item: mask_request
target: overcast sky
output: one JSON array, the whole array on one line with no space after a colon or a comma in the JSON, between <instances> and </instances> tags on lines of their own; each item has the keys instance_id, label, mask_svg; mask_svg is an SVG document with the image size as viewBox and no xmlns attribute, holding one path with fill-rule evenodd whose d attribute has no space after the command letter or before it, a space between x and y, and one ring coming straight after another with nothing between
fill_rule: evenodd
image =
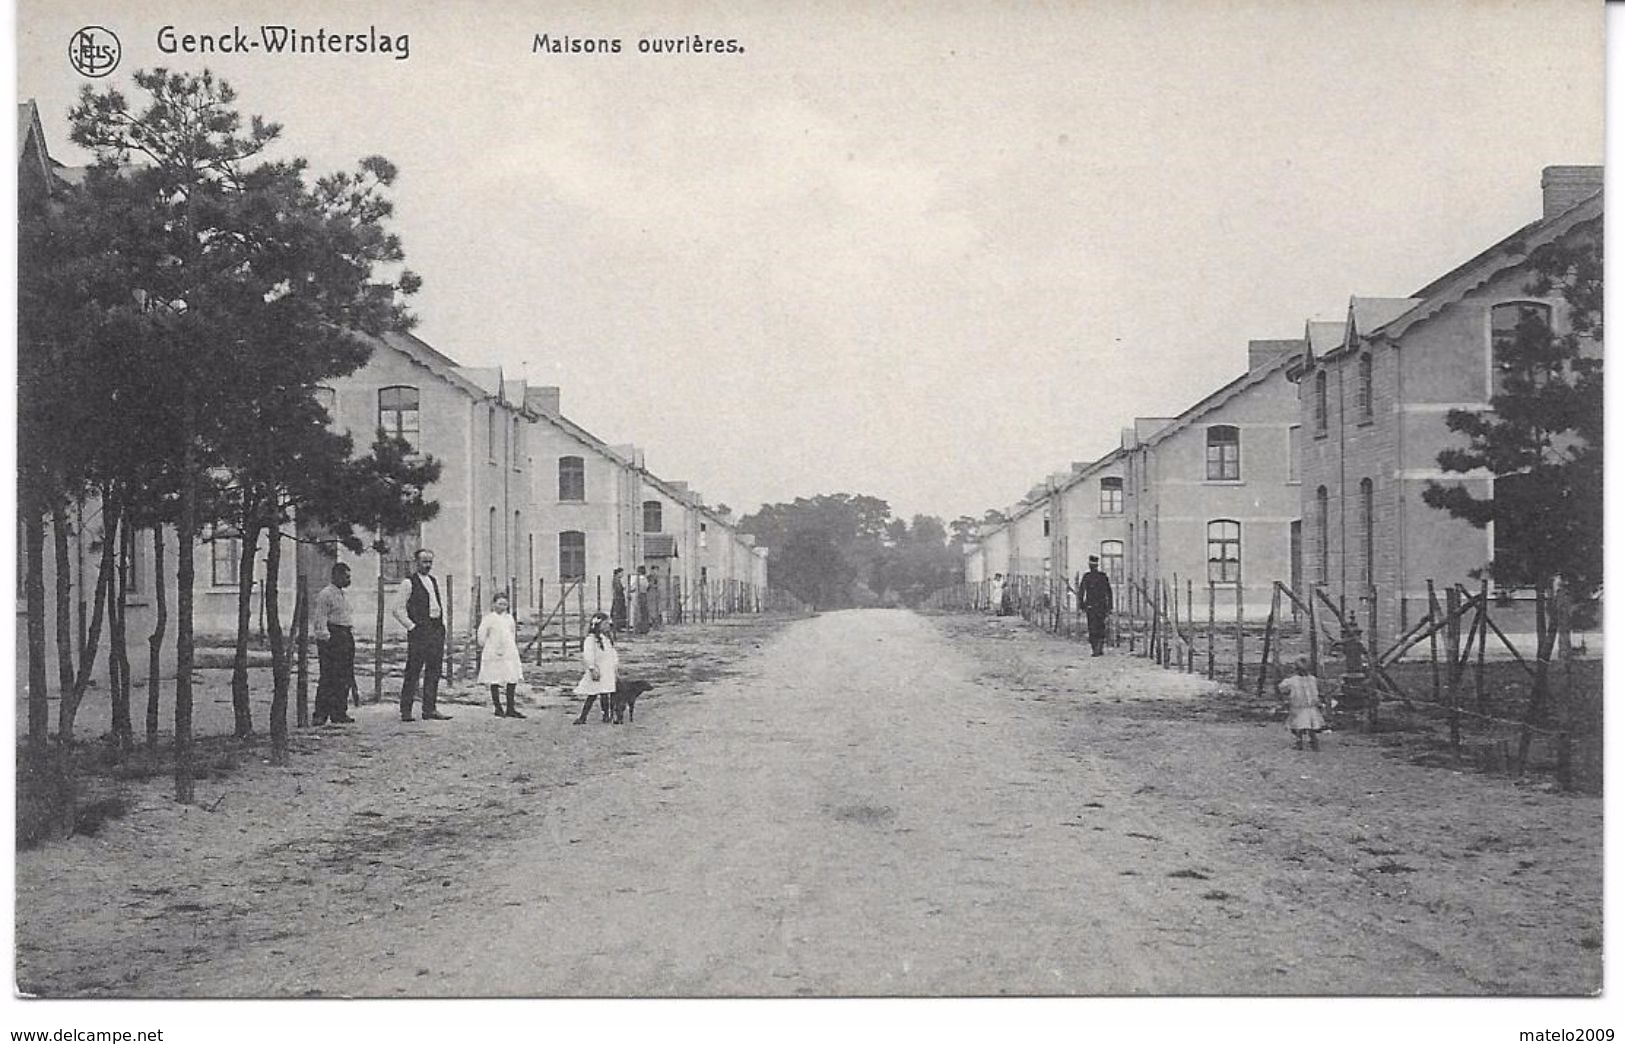
<instances>
[{"instance_id":1,"label":"overcast sky","mask_svg":"<svg viewBox=\"0 0 1625 1044\"><path fill-rule=\"evenodd\" d=\"M1006 506L1047 473L1109 451L1134 415L1172 415L1244 369L1247 339L1298 336L1307 316L1338 316L1349 294L1402 296L1539 214L1541 167L1603 160L1603 9L1592 0L1005 4L812 5L746 14L696 4L575 7L529 3L245 4L30 1L18 11L19 95L38 99L54 155L82 162L66 141L65 114L82 80L66 62L68 38L85 23L110 27L123 41L121 67L99 83L127 87L136 67L211 68L238 87L242 109L284 122L287 148L330 170L378 152L400 165L397 227L426 286L414 303L423 337L459 361L562 387L565 412L609 441L641 444L654 471L746 512L763 502L838 490L884 497L898 513L952 516ZM259 24L410 35L409 60L373 55L160 54L158 31L258 34ZM640 55L638 39L696 33L740 41L742 55ZM536 34L622 39L621 54L532 54Z\"/></svg>"}]
</instances>

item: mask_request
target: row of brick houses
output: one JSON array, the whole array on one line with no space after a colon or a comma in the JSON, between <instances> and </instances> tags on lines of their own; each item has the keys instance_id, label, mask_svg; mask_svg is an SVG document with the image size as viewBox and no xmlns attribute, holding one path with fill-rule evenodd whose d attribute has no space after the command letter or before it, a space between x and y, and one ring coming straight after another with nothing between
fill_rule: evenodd
<instances>
[{"instance_id":1,"label":"row of brick houses","mask_svg":"<svg viewBox=\"0 0 1625 1044\"><path fill-rule=\"evenodd\" d=\"M613 569L647 570L667 612L756 608L766 590L766 550L739 531L728 509L710 506L699 492L653 474L638 446L609 444L565 416L559 388L512 379L499 367L468 367L408 332L367 338L372 355L361 369L316 391L336 430L347 431L362 452L380 427L442 463L441 477L428 491L440 512L417 531L391 539L387 552L337 556L352 566L356 593L371 595L381 581L391 599L419 546L436 551L436 574L449 579L457 629L471 624L476 604L488 605L492 591L509 591L522 621L556 601L565 585L579 583L586 609L609 605ZM230 634L236 627L240 543L229 530L206 530L196 552L195 627L200 634ZM20 191L49 193L76 176L49 155L35 104L18 105ZM75 614L82 618L101 537L100 514L92 502L70 512L69 538ZM136 539L130 565L129 634L146 635L156 605L151 534ZM324 584L328 561L321 549L302 548L298 564L308 586ZM279 600L284 620L290 619L295 597L293 570L284 568ZM54 618L55 558L46 554L47 617ZM22 648L24 623L19 566L17 633ZM174 551L170 551L169 602L174 607ZM86 640L82 621L75 629L76 645ZM54 628L50 628L48 657L55 658ZM385 616L389 634L399 629L392 616Z\"/></svg>"},{"instance_id":2,"label":"row of brick houses","mask_svg":"<svg viewBox=\"0 0 1625 1044\"><path fill-rule=\"evenodd\" d=\"M1227 607L1239 598L1251 620L1267 615L1276 580L1302 591L1316 587L1392 636L1427 613L1427 583L1478 585L1471 577L1495 556L1495 527L1480 531L1422 502L1428 482L1467 484L1477 495L1494 494L1493 476L1443 472L1439 452L1465 444L1444 422L1450 410L1487 410L1495 387L1495 352L1525 312L1538 309L1561 335L1569 328L1561 296L1532 297L1530 253L1544 244L1602 236L1602 168L1568 166L1544 170L1542 216L1403 298L1354 296L1336 321L1308 320L1302 338L1250 341L1246 371L1173 418L1136 418L1122 429L1119 446L1098 460L1045 480L1004 513L1005 521L983 526L967 552L965 580L976 585L997 573L1052 582L1073 581L1093 553L1123 589L1155 591L1159 581L1217 588ZM1500 592L1502 605L1518 610L1521 591Z\"/></svg>"}]
</instances>

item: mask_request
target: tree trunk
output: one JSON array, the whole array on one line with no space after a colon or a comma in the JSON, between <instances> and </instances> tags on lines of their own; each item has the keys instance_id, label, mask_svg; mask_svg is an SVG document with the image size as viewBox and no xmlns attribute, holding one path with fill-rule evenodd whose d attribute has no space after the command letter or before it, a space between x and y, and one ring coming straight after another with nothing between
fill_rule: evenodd
<instances>
[{"instance_id":1,"label":"tree trunk","mask_svg":"<svg viewBox=\"0 0 1625 1044\"><path fill-rule=\"evenodd\" d=\"M197 528L197 466L194 433L196 425L195 392L188 388L183 410L182 437L183 450L177 531L178 553L177 572L175 726L175 777L177 802L191 804L194 800L192 720L193 619L194 552Z\"/></svg>"},{"instance_id":2,"label":"tree trunk","mask_svg":"<svg viewBox=\"0 0 1625 1044\"><path fill-rule=\"evenodd\" d=\"M133 534L127 524L119 532L118 563L110 593L110 675L117 675L111 693L112 707L112 727L122 753L128 753L133 747L133 725L131 717L131 674L127 643L126 610Z\"/></svg>"},{"instance_id":3,"label":"tree trunk","mask_svg":"<svg viewBox=\"0 0 1625 1044\"><path fill-rule=\"evenodd\" d=\"M267 632L271 655L273 691L270 713L270 724L272 763L280 766L288 764L288 734L287 709L290 674L289 652L281 624L278 592L282 541L280 527L274 524L268 530L268 550L265 585L266 595L265 608Z\"/></svg>"},{"instance_id":4,"label":"tree trunk","mask_svg":"<svg viewBox=\"0 0 1625 1044\"><path fill-rule=\"evenodd\" d=\"M242 739L252 734L252 712L248 674L249 647L254 585L254 564L260 528L249 519L249 507L245 493L241 547L238 565L237 622L231 689L235 723L234 734Z\"/></svg>"},{"instance_id":5,"label":"tree trunk","mask_svg":"<svg viewBox=\"0 0 1625 1044\"><path fill-rule=\"evenodd\" d=\"M49 706L46 658L45 596L43 570L44 546L44 514L37 488L31 482L24 485L23 523L26 561L25 590L28 670L28 734L27 749L35 771L44 769L48 750Z\"/></svg>"},{"instance_id":6,"label":"tree trunk","mask_svg":"<svg viewBox=\"0 0 1625 1044\"><path fill-rule=\"evenodd\" d=\"M75 716L90 681L101 634L105 609L116 566L116 542L119 532L119 504L105 489L102 510L103 523L102 546L89 629L80 653L79 666L70 690L62 694L59 710L58 735L59 743L65 747L72 745Z\"/></svg>"},{"instance_id":7,"label":"tree trunk","mask_svg":"<svg viewBox=\"0 0 1625 1044\"><path fill-rule=\"evenodd\" d=\"M298 728L310 727L308 675L308 625L309 607L304 570L305 548L301 545L296 545L295 558L296 607L293 625L294 637L296 686L295 719Z\"/></svg>"},{"instance_id":8,"label":"tree trunk","mask_svg":"<svg viewBox=\"0 0 1625 1044\"><path fill-rule=\"evenodd\" d=\"M153 634L149 637L148 694L146 713L146 740L149 751L156 748L159 723L159 692L161 676L161 655L167 620L167 600L163 526L154 524L153 531L154 563L152 572L156 609L156 619Z\"/></svg>"},{"instance_id":9,"label":"tree trunk","mask_svg":"<svg viewBox=\"0 0 1625 1044\"><path fill-rule=\"evenodd\" d=\"M61 502L53 500L51 510L55 564L55 624L59 681L59 701L66 701L74 686L75 675L73 661L74 637L71 599L74 580L68 541L67 511Z\"/></svg>"},{"instance_id":10,"label":"tree trunk","mask_svg":"<svg viewBox=\"0 0 1625 1044\"><path fill-rule=\"evenodd\" d=\"M373 693L372 703L382 702L383 682L383 643L385 619L384 572L383 552L379 550L378 555L378 579L376 587L374 665Z\"/></svg>"}]
</instances>

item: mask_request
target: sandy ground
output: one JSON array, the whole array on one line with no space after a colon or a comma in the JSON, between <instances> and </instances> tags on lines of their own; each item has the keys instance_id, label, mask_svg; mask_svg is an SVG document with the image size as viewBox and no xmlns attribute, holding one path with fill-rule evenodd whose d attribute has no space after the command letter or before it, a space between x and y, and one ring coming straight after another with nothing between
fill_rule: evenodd
<instances>
[{"instance_id":1,"label":"sandy ground","mask_svg":"<svg viewBox=\"0 0 1625 1044\"><path fill-rule=\"evenodd\" d=\"M391 705L362 707L359 726L300 735L294 768L279 771L257 761L198 785L198 806L175 807L162 780L130 784L131 813L99 831L17 855L18 984L43 996L273 996L1057 994L1579 994L1601 988L1602 802L1394 759L1379 737L1331 734L1320 754L1295 751L1280 724L1225 715L1210 684L1115 652L1099 660L1013 621L876 610L670 629L628 649L629 673L658 683L633 725L570 725L576 705L558 694L567 666L537 677L529 720L494 719L488 707L450 706L453 722L400 724Z\"/></svg>"}]
</instances>

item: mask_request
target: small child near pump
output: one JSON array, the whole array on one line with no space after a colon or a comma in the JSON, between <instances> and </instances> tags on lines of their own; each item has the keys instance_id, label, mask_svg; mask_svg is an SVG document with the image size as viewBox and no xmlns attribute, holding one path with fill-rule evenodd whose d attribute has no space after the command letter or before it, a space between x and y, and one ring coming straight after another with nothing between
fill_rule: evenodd
<instances>
[{"instance_id":1,"label":"small child near pump","mask_svg":"<svg viewBox=\"0 0 1625 1044\"><path fill-rule=\"evenodd\" d=\"M1309 657L1300 655L1295 660L1295 673L1282 681L1278 687L1286 697L1288 708L1286 727L1295 736L1297 749L1303 749L1306 735L1312 750L1319 750L1318 733L1328 728L1323 714L1324 706L1319 690L1317 678L1310 672Z\"/></svg>"}]
</instances>

